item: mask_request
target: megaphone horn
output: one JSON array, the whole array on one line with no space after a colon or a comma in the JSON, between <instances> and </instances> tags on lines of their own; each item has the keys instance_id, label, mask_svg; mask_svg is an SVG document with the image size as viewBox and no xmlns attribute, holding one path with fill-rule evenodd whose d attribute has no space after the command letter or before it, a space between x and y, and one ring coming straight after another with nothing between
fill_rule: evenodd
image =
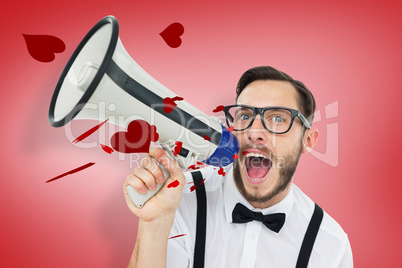
<instances>
[{"instance_id":1,"label":"megaphone horn","mask_svg":"<svg viewBox=\"0 0 402 268\"><path fill-rule=\"evenodd\" d=\"M216 166L224 166L233 162L232 156L238 152L238 144L236 138L218 120L212 119L185 101L180 101L174 109L168 113L164 111L164 99L176 95L143 70L130 56L124 48L118 35L119 27L116 17L108 16L101 20L87 33L74 52L64 69L57 83L49 108L49 120L51 125L55 127L63 126L73 119L89 119L98 120L99 115L97 110L85 108L91 104L96 104L103 101L107 105L114 104L115 109L103 111L110 122L124 126L126 122L116 121L122 116L127 117L136 115L157 127L159 136L158 142L167 153L178 161L183 169L199 161ZM129 191L130 198L139 208L163 186L159 184L157 189L144 195L139 194L131 187ZM177 140L182 141L182 150L177 156L173 155L171 150ZM170 174L161 166L167 180ZM208 141L203 137L209 136Z\"/></svg>"}]
</instances>

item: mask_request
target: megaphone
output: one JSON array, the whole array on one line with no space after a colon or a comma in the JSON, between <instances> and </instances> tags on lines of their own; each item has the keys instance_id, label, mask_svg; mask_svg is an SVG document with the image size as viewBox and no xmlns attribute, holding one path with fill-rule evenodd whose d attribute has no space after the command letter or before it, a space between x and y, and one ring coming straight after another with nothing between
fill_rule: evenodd
<instances>
[{"instance_id":1,"label":"megaphone","mask_svg":"<svg viewBox=\"0 0 402 268\"><path fill-rule=\"evenodd\" d=\"M51 125L55 127L62 127L73 119L86 119L99 120L99 112L95 109L87 109L91 104L93 108L102 101L106 105L114 105L115 109L104 111L112 123L126 127L126 121L119 121L118 118L136 115L151 124L156 126L159 136L158 144L172 157L176 159L182 168L186 168L198 161L215 166L225 166L233 162L233 157L239 149L237 140L234 135L223 126L223 122L217 119L206 115L185 101L179 101L174 109L168 113L164 111L164 99L176 96L175 94L148 74L132 59L123 46L118 35L119 27L117 19L112 16L107 16L98 22L86 35L75 50L65 67L59 79L52 97L49 110L49 120ZM133 187L128 186L128 192L131 200L138 207L142 207L146 201L158 192L164 184L160 184L154 191L149 190L145 195L136 192ZM182 142L182 147L178 154L171 154L176 141ZM164 173L165 179L169 178L169 174L161 164L160 166Z\"/></svg>"}]
</instances>

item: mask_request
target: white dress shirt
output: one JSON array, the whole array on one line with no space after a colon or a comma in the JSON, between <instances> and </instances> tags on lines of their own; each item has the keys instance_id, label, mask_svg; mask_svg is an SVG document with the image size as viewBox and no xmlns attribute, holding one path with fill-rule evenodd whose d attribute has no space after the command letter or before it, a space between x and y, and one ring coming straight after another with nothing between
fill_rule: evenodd
<instances>
[{"instance_id":1,"label":"white dress shirt","mask_svg":"<svg viewBox=\"0 0 402 268\"><path fill-rule=\"evenodd\" d=\"M226 176L218 175L218 169L211 166L201 169L203 175L207 198L207 223L205 257L205 268L212 268L238 267L243 268L265 268L269 267L280 268L295 267L303 239L314 210L314 202L293 184L289 193L282 201L271 207L264 209L254 209L239 192L233 179L232 164L226 170ZM168 248L167 267L172 268L193 267L194 249L195 242L197 201L195 191L191 191L190 187L194 185L192 176L188 171L186 175L186 184L173 226L170 233L170 237L182 235L184 236L168 239ZM324 216L309 261L309 268L317 267L321 268L342 267L348 268L353 267L353 262L351 248L347 235L336 221L324 212ZM233 209L238 201L250 209L264 214L279 213L286 213L286 221L279 233L272 232L259 221L253 221L246 223L232 223L232 213Z\"/></svg>"}]
</instances>

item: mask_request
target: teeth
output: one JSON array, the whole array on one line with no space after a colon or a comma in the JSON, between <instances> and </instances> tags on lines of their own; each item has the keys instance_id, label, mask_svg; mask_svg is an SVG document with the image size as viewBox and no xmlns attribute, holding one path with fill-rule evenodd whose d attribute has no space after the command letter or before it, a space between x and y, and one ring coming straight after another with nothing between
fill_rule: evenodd
<instances>
[{"instance_id":1,"label":"teeth","mask_svg":"<svg viewBox=\"0 0 402 268\"><path fill-rule=\"evenodd\" d=\"M269 158L264 155L259 153L249 153L245 156L248 157L260 157L268 159Z\"/></svg>"},{"instance_id":2,"label":"teeth","mask_svg":"<svg viewBox=\"0 0 402 268\"><path fill-rule=\"evenodd\" d=\"M259 181L263 179L264 178L250 178L251 181Z\"/></svg>"}]
</instances>

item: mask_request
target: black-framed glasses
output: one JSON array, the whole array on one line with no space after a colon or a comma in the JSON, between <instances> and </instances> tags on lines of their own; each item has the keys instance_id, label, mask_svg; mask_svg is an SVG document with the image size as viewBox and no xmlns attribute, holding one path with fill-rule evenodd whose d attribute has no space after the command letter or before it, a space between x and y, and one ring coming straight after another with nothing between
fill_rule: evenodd
<instances>
[{"instance_id":1,"label":"black-framed glasses","mask_svg":"<svg viewBox=\"0 0 402 268\"><path fill-rule=\"evenodd\" d=\"M307 119L297 110L292 109L278 106L270 107L260 108L244 105L231 105L229 106L225 106L224 110L228 126L233 126L235 131L241 131L247 129L252 125L257 114L260 115L263 126L270 132L276 134L283 134L289 131L293 124L295 118L298 117L306 128L310 130L311 126Z\"/></svg>"}]
</instances>

